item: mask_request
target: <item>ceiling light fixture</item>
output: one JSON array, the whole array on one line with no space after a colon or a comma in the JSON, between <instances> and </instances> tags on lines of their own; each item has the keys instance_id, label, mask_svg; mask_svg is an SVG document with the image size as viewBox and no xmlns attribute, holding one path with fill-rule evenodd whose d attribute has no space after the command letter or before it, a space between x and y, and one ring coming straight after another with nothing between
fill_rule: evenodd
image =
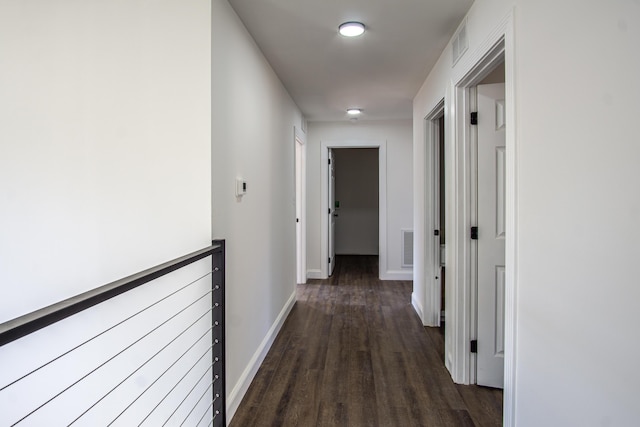
<instances>
[{"instance_id":1,"label":"ceiling light fixture","mask_svg":"<svg viewBox=\"0 0 640 427\"><path fill-rule=\"evenodd\" d=\"M351 108L346 110L349 115L357 115L361 114L362 110L357 108Z\"/></svg>"},{"instance_id":2,"label":"ceiling light fixture","mask_svg":"<svg viewBox=\"0 0 640 427\"><path fill-rule=\"evenodd\" d=\"M346 37L354 37L359 36L363 34L365 30L364 24L357 22L351 21L353 22L345 22L339 26L339 33Z\"/></svg>"}]
</instances>

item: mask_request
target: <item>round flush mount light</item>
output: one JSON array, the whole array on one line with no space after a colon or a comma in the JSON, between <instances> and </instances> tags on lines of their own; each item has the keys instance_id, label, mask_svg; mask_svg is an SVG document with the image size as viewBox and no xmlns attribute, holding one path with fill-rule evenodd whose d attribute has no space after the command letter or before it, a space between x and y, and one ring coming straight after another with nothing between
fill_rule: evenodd
<instances>
[{"instance_id":1,"label":"round flush mount light","mask_svg":"<svg viewBox=\"0 0 640 427\"><path fill-rule=\"evenodd\" d=\"M339 26L339 33L346 37L354 37L359 36L363 34L365 30L365 25L359 22L351 21L353 22L345 22Z\"/></svg>"},{"instance_id":2,"label":"round flush mount light","mask_svg":"<svg viewBox=\"0 0 640 427\"><path fill-rule=\"evenodd\" d=\"M357 108L351 108L346 110L349 115L357 115L361 114L362 110Z\"/></svg>"}]
</instances>

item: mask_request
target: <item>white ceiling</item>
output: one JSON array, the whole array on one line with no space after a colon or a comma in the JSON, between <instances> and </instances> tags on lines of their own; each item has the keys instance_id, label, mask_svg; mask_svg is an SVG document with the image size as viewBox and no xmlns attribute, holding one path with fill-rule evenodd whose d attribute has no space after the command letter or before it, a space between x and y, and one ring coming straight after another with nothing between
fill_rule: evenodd
<instances>
[{"instance_id":1,"label":"white ceiling","mask_svg":"<svg viewBox=\"0 0 640 427\"><path fill-rule=\"evenodd\" d=\"M450 38L474 0L228 0L235 10L294 100L308 121L347 120L346 109L350 107L363 108L360 120L407 119L412 117L412 100ZM346 21L361 21L367 26L364 36L351 39L340 36L337 31L338 25Z\"/></svg>"}]
</instances>

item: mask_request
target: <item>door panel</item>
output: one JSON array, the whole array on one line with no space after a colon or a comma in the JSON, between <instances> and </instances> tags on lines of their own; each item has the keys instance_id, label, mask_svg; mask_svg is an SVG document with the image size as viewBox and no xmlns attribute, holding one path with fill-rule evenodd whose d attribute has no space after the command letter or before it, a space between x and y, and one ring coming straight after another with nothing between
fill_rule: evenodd
<instances>
[{"instance_id":1,"label":"door panel","mask_svg":"<svg viewBox=\"0 0 640 427\"><path fill-rule=\"evenodd\" d=\"M495 293L496 300L495 303L496 308L495 311L495 328L494 332L496 337L494 351L494 357L504 357L504 316L505 288L505 266L496 266Z\"/></svg>"},{"instance_id":2,"label":"door panel","mask_svg":"<svg viewBox=\"0 0 640 427\"><path fill-rule=\"evenodd\" d=\"M478 331L477 360L477 384L499 388L503 388L504 378L504 303L505 281L505 140L504 100L505 96L504 84L481 85L477 86L478 112L478 242Z\"/></svg>"},{"instance_id":3,"label":"door panel","mask_svg":"<svg viewBox=\"0 0 640 427\"><path fill-rule=\"evenodd\" d=\"M506 208L505 203L506 187L505 183L506 171L506 159L505 146L496 147L496 206L496 238L505 238L505 225Z\"/></svg>"}]
</instances>

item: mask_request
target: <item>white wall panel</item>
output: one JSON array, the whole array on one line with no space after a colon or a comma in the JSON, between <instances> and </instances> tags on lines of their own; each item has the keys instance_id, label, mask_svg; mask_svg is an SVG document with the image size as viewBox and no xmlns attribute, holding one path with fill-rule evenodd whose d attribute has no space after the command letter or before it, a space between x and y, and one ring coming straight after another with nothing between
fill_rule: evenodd
<instances>
[{"instance_id":1,"label":"white wall panel","mask_svg":"<svg viewBox=\"0 0 640 427\"><path fill-rule=\"evenodd\" d=\"M635 338L640 317L636 307L640 294L637 286L636 255L640 232L635 224L640 207L640 198L632 185L640 180L640 150L634 125L640 91L636 76L640 74L640 57L635 53L640 39L640 3L632 1L580 2L476 0L467 17L469 49L465 55L472 55L511 9L514 13L516 161L516 243L515 273L516 316L515 382L510 401L515 403L514 424L520 426L557 425L634 425L640 413L634 388L640 378L634 367L640 346ZM450 49L446 49L414 100L414 178L416 251L431 237L424 226L427 213L431 211L425 198L425 150L424 117L445 97L447 129L456 118L452 114L451 81L456 70L451 68ZM416 265L415 274L416 295L426 298L425 277L431 273ZM447 272L455 270L456 258L447 253ZM454 204L447 204L447 224L455 215ZM447 275L447 283L453 285L458 278ZM447 154L454 154L450 139ZM447 336L445 346L451 348L452 343ZM415 259L424 259L417 251Z\"/></svg>"},{"instance_id":2,"label":"white wall panel","mask_svg":"<svg viewBox=\"0 0 640 427\"><path fill-rule=\"evenodd\" d=\"M231 418L277 331L293 301L296 281L295 227L294 126L300 127L302 115L241 22L226 0L214 0L212 18L213 63L212 68L212 152L213 234L227 240L226 316L227 322L227 387L229 414ZM247 183L247 193L241 199L235 196L235 179L241 176Z\"/></svg>"},{"instance_id":3,"label":"white wall panel","mask_svg":"<svg viewBox=\"0 0 640 427\"><path fill-rule=\"evenodd\" d=\"M1 1L0 7L0 207L0 322L10 319L201 248L210 245L210 4L202 0L146 2L142 1Z\"/></svg>"}]
</instances>

